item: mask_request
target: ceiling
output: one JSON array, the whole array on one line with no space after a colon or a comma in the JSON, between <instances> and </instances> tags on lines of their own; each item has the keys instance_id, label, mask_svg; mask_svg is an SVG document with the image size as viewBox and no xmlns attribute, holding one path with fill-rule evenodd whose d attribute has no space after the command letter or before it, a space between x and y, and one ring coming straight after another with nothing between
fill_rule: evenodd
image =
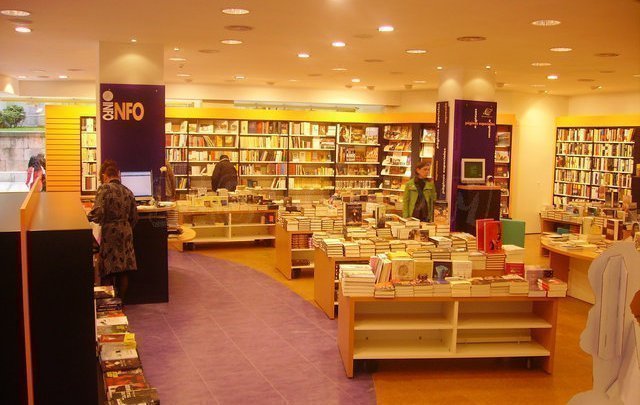
<instances>
[{"instance_id":1,"label":"ceiling","mask_svg":"<svg viewBox=\"0 0 640 405\"><path fill-rule=\"evenodd\" d=\"M23 80L59 80L58 75L67 75L69 80L97 80L99 41L128 42L135 37L139 43L162 44L165 50L165 83L224 84L322 89L368 88L374 90L437 89L441 73L454 69L469 71L491 68L498 86L508 90L571 96L604 92L640 92L640 0L453 0L443 1L409 0L266 0L186 1L140 0L133 1L0 0L0 9L19 9L31 12L30 16L21 18L0 16L0 74ZM220 10L228 7L246 8L251 13L243 15L225 15ZM538 27L530 23L540 19L553 19L561 22L558 26ZM465 42L456 39L463 36L483 36L485 41ZM28 25L33 31L24 35L13 30L19 25ZM394 26L394 32L378 32L378 26L387 24ZM240 39L241 45L226 45L219 42L225 39ZM549 51L553 47L570 47L574 51L561 53ZM407 54L406 49L425 49L426 54ZM344 41L344 48L331 47L332 41ZM297 58L299 52L309 52L310 59ZM533 67L533 62L548 62L551 66ZM186 58L183 62L169 61L170 57ZM558 74L558 80L546 79L549 74ZM252 27L247 31L238 31L238 26Z\"/></svg>"}]
</instances>

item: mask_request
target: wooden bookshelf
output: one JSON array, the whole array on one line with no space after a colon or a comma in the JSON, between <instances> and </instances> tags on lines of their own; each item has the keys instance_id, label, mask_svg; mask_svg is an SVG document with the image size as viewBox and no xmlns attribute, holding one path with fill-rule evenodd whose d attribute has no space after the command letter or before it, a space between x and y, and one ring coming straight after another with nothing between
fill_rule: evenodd
<instances>
[{"instance_id":1,"label":"wooden bookshelf","mask_svg":"<svg viewBox=\"0 0 640 405\"><path fill-rule=\"evenodd\" d=\"M524 357L532 359L547 373L553 373L557 316L557 298L501 297L475 298L425 297L378 299L371 297L346 297L340 293L339 298L340 315L338 321L338 345L347 377L354 377L354 360L398 359Z\"/></svg>"},{"instance_id":2,"label":"wooden bookshelf","mask_svg":"<svg viewBox=\"0 0 640 405\"><path fill-rule=\"evenodd\" d=\"M288 279L298 278L301 271L314 270L314 248L310 247L300 247L300 241L294 245L293 239L300 239L311 238L313 231L287 231L282 224L277 224L275 228L276 268ZM293 265L293 260L307 260L308 264Z\"/></svg>"},{"instance_id":3,"label":"wooden bookshelf","mask_svg":"<svg viewBox=\"0 0 640 405\"><path fill-rule=\"evenodd\" d=\"M379 171L379 126L364 124L341 124L338 129L339 134L337 143L336 162L336 191L349 190L371 190L378 187Z\"/></svg>"}]
</instances>

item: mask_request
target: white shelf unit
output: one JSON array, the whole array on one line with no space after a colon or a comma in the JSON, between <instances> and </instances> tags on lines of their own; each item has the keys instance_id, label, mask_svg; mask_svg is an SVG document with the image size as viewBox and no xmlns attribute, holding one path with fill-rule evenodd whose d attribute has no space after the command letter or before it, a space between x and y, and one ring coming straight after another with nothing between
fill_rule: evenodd
<instances>
[{"instance_id":1,"label":"white shelf unit","mask_svg":"<svg viewBox=\"0 0 640 405\"><path fill-rule=\"evenodd\" d=\"M356 189L372 189L378 187L379 169L379 126L363 124L341 124L338 128L338 136L336 154L336 191Z\"/></svg>"},{"instance_id":2,"label":"white shelf unit","mask_svg":"<svg viewBox=\"0 0 640 405\"><path fill-rule=\"evenodd\" d=\"M275 226L276 210L259 210L249 209L237 210L233 209L223 210L204 210L200 209L192 210L179 210L179 221L183 226L193 229L196 234L195 238L187 242L191 244L247 241L270 240L275 239Z\"/></svg>"},{"instance_id":3,"label":"white shelf unit","mask_svg":"<svg viewBox=\"0 0 640 405\"><path fill-rule=\"evenodd\" d=\"M97 148L96 129L96 124L95 117L81 117L80 149L81 165L81 194L95 194L98 186Z\"/></svg>"},{"instance_id":4,"label":"white shelf unit","mask_svg":"<svg viewBox=\"0 0 640 405\"><path fill-rule=\"evenodd\" d=\"M382 164L381 177L382 181L379 187L384 191L393 191L391 192L403 191L404 185L411 177L412 157L412 141L413 129L411 124L390 124L384 126L383 133L384 154Z\"/></svg>"},{"instance_id":5,"label":"white shelf unit","mask_svg":"<svg viewBox=\"0 0 640 405\"><path fill-rule=\"evenodd\" d=\"M502 297L480 298L462 298L440 297L378 299L371 297L346 297L339 293L340 312L338 330L338 345L347 376L353 378L353 368L355 360L399 359L520 357L533 358L548 373L552 373L557 317L557 298Z\"/></svg>"}]
</instances>

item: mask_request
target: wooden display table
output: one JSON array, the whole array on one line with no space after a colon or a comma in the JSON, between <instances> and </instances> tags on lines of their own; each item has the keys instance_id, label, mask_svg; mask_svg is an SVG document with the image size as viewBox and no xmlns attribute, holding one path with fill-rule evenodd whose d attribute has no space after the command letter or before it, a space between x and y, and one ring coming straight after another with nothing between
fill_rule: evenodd
<instances>
[{"instance_id":1,"label":"wooden display table","mask_svg":"<svg viewBox=\"0 0 640 405\"><path fill-rule=\"evenodd\" d=\"M346 297L339 293L338 346L347 377L353 377L354 360L377 359L407 359L524 357L532 359L549 375L553 371L558 303L557 298L501 297L479 298L427 297L380 299L370 297Z\"/></svg>"},{"instance_id":2,"label":"wooden display table","mask_svg":"<svg viewBox=\"0 0 640 405\"><path fill-rule=\"evenodd\" d=\"M570 250L563 247L555 246L550 244L547 238L541 237L541 248L549 252L550 266L554 272L554 276L568 283L568 288L567 295L592 304L596 302L588 277L588 270L592 261L600 254L589 250Z\"/></svg>"},{"instance_id":3,"label":"wooden display table","mask_svg":"<svg viewBox=\"0 0 640 405\"><path fill-rule=\"evenodd\" d=\"M337 266L341 263L369 263L369 257L328 257L325 251L319 248L315 248L314 259L314 299L320 307L330 319L334 319L338 303L337 296L338 289Z\"/></svg>"},{"instance_id":4,"label":"wooden display table","mask_svg":"<svg viewBox=\"0 0 640 405\"><path fill-rule=\"evenodd\" d=\"M314 269L314 248L292 248L292 239L293 235L308 235L310 238L314 231L286 231L281 223L275 226L276 268L288 279L297 278L303 269ZM291 261L295 259L305 259L310 262L306 265L293 265Z\"/></svg>"}]
</instances>

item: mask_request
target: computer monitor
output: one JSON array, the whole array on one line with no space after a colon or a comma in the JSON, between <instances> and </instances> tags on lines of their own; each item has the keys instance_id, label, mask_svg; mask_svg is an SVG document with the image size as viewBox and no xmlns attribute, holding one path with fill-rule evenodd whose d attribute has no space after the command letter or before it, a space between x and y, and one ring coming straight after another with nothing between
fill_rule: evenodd
<instances>
[{"instance_id":1,"label":"computer monitor","mask_svg":"<svg viewBox=\"0 0 640 405\"><path fill-rule=\"evenodd\" d=\"M462 158L461 161L461 176L460 181L464 184L485 184L485 159L481 158Z\"/></svg>"},{"instance_id":2,"label":"computer monitor","mask_svg":"<svg viewBox=\"0 0 640 405\"><path fill-rule=\"evenodd\" d=\"M152 198L153 194L153 180L151 171L137 171L133 172L121 172L121 183L132 191L136 200L148 200Z\"/></svg>"}]
</instances>

